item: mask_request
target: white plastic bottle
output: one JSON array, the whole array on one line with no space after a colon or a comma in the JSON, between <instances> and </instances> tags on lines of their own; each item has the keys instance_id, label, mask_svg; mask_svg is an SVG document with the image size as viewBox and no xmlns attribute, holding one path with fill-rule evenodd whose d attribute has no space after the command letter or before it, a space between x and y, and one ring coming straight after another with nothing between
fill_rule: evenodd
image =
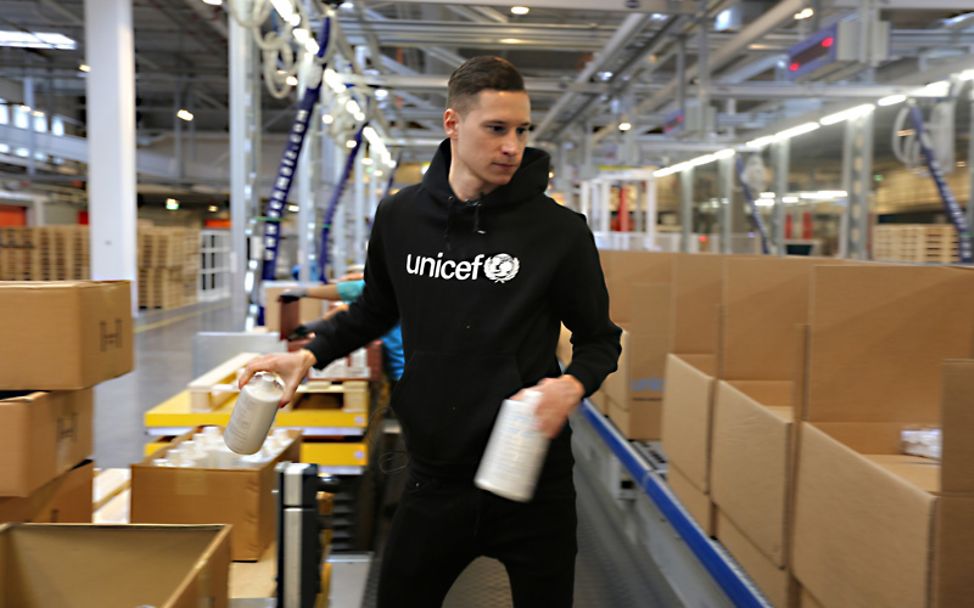
<instances>
[{"instance_id":1,"label":"white plastic bottle","mask_svg":"<svg viewBox=\"0 0 974 608\"><path fill-rule=\"evenodd\" d=\"M227 446L237 454L248 455L256 453L260 450L273 422L284 390L283 383L274 373L258 372L241 390L224 434L224 440Z\"/></svg>"},{"instance_id":2,"label":"white plastic bottle","mask_svg":"<svg viewBox=\"0 0 974 608\"><path fill-rule=\"evenodd\" d=\"M535 410L542 394L537 391L527 391L524 401L504 400L475 479L476 486L513 501L528 502L533 497L539 474L547 453L550 439L536 428Z\"/></svg>"}]
</instances>

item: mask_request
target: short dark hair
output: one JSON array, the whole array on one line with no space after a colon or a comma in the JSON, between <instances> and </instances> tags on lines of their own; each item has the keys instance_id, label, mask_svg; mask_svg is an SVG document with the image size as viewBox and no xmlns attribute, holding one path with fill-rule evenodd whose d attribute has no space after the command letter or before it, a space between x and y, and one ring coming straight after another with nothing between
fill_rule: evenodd
<instances>
[{"instance_id":1,"label":"short dark hair","mask_svg":"<svg viewBox=\"0 0 974 608\"><path fill-rule=\"evenodd\" d=\"M467 60L452 73L448 82L448 88L447 107L462 113L468 109L473 98L483 90L512 91L525 91L523 77L511 62L500 57L492 56L479 56Z\"/></svg>"}]
</instances>

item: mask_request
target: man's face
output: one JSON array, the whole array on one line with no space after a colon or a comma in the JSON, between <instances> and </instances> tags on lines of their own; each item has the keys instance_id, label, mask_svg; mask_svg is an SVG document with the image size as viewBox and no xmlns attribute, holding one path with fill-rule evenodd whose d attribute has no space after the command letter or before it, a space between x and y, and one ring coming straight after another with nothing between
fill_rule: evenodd
<instances>
[{"instance_id":1,"label":"man's face","mask_svg":"<svg viewBox=\"0 0 974 608\"><path fill-rule=\"evenodd\" d=\"M527 140L530 123L530 99L525 91L510 91L482 90L470 103L469 107L462 114L451 108L446 110L444 117L444 126L454 151L456 167L482 182L487 191L508 183L520 165Z\"/></svg>"}]
</instances>

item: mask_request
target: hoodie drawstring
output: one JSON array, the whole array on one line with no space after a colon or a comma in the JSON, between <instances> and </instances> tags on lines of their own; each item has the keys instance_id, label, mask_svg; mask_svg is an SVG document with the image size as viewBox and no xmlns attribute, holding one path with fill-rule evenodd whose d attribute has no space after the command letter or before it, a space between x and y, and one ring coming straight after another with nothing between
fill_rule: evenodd
<instances>
[{"instance_id":1,"label":"hoodie drawstring","mask_svg":"<svg viewBox=\"0 0 974 608\"><path fill-rule=\"evenodd\" d=\"M481 205L480 201L476 201L471 203L474 208L474 233L482 235L486 234L486 230L481 229L480 220L480 213Z\"/></svg>"}]
</instances>

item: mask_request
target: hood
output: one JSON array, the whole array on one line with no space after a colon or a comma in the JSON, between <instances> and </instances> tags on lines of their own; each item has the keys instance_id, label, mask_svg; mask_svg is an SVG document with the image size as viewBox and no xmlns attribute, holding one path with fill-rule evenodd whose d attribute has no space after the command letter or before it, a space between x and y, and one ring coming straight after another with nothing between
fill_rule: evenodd
<instances>
[{"instance_id":1,"label":"hood","mask_svg":"<svg viewBox=\"0 0 974 608\"><path fill-rule=\"evenodd\" d=\"M544 193L549 184L550 156L542 150L528 147L524 152L520 166L509 183L494 190L482 199L481 204L487 208L515 204L529 200ZM446 205L455 196L449 184L448 178L451 162L451 142L446 138L439 146L429 168L423 177L422 184L432 195L437 202Z\"/></svg>"}]
</instances>

